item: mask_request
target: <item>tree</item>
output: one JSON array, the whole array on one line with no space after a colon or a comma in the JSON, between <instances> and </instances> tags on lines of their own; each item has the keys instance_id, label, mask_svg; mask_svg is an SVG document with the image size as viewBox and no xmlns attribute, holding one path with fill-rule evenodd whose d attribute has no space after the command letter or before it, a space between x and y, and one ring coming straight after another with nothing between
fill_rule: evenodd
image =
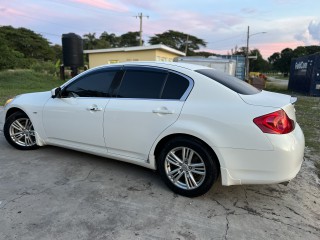
<instances>
[{"instance_id":1,"label":"tree","mask_svg":"<svg viewBox=\"0 0 320 240\"><path fill-rule=\"evenodd\" d=\"M206 46L206 42L202 39L196 37L192 35L189 35L185 33L171 30L169 30L165 32L160 34L156 34L156 35L150 38L149 43L152 44L163 44L183 52L185 52L186 45L188 45L188 50L187 55L194 55L194 50L198 50L201 46L205 47Z\"/></svg>"},{"instance_id":2,"label":"tree","mask_svg":"<svg viewBox=\"0 0 320 240\"><path fill-rule=\"evenodd\" d=\"M103 32L100 36L99 38L99 42L102 42L98 45L103 46L105 47L103 48L115 48L119 47L120 43L121 37L117 37L114 33L108 34L107 32Z\"/></svg>"},{"instance_id":3,"label":"tree","mask_svg":"<svg viewBox=\"0 0 320 240\"><path fill-rule=\"evenodd\" d=\"M270 65L269 65L268 61L264 60L259 50L257 49L253 49L252 51L251 49L249 56L255 56L258 58L254 60L252 59L250 59L249 71L252 72L265 72L269 70L270 69Z\"/></svg>"},{"instance_id":4,"label":"tree","mask_svg":"<svg viewBox=\"0 0 320 240\"><path fill-rule=\"evenodd\" d=\"M8 47L8 43L7 42L4 38L0 37L0 53L1 51L0 58L0 70L6 69L10 69L18 67L23 60L24 56L23 54Z\"/></svg>"},{"instance_id":5,"label":"tree","mask_svg":"<svg viewBox=\"0 0 320 240\"><path fill-rule=\"evenodd\" d=\"M312 54L319 52L320 52L320 46L313 45L311 46L306 46L305 48L307 52L307 55Z\"/></svg>"},{"instance_id":6,"label":"tree","mask_svg":"<svg viewBox=\"0 0 320 240\"><path fill-rule=\"evenodd\" d=\"M139 46L140 44L140 36L139 32L127 32L129 33L122 34L120 37L120 42L119 47L126 47Z\"/></svg>"},{"instance_id":7,"label":"tree","mask_svg":"<svg viewBox=\"0 0 320 240\"><path fill-rule=\"evenodd\" d=\"M11 26L2 26L0 29L0 69L21 68L30 68L31 65L37 62L50 61L54 61L56 57L54 49L50 45L49 41L41 36L40 34L37 34L30 30L25 28L14 28Z\"/></svg>"},{"instance_id":8,"label":"tree","mask_svg":"<svg viewBox=\"0 0 320 240\"><path fill-rule=\"evenodd\" d=\"M51 48L54 52L54 60L52 61L57 62L59 59L62 62L63 55L62 50L62 46L57 44L50 46Z\"/></svg>"},{"instance_id":9,"label":"tree","mask_svg":"<svg viewBox=\"0 0 320 240\"><path fill-rule=\"evenodd\" d=\"M294 51L290 48L286 48L282 50L281 53L277 52L272 55L268 58L269 63L272 64L273 69L279 71L283 73L289 73L290 69L291 60L294 56ZM300 49L295 53L301 52L301 49Z\"/></svg>"},{"instance_id":10,"label":"tree","mask_svg":"<svg viewBox=\"0 0 320 240\"><path fill-rule=\"evenodd\" d=\"M97 34L95 33L87 33L89 34L84 34L83 37L83 41L84 49L89 50L96 49L96 48L98 44L98 40L95 35Z\"/></svg>"},{"instance_id":11,"label":"tree","mask_svg":"<svg viewBox=\"0 0 320 240\"><path fill-rule=\"evenodd\" d=\"M195 52L190 52L190 55L188 56L200 56L204 57L217 56L217 54L209 52L203 51L199 51Z\"/></svg>"},{"instance_id":12,"label":"tree","mask_svg":"<svg viewBox=\"0 0 320 240\"><path fill-rule=\"evenodd\" d=\"M6 45L11 49L18 52L22 53L25 58L30 58L39 60L43 60L45 61L54 59L54 51L50 47L48 40L44 38L39 34L37 34L30 30L25 28L14 28L10 26L2 26L0 29L0 36L6 40Z\"/></svg>"},{"instance_id":13,"label":"tree","mask_svg":"<svg viewBox=\"0 0 320 240\"><path fill-rule=\"evenodd\" d=\"M249 71L252 72L264 72L268 71L271 67L268 61L264 60L259 50L258 49L254 49L249 51L249 56L254 56L258 58L254 59L249 59ZM241 47L239 48L240 49L236 48L235 55L241 55L246 56L246 47Z\"/></svg>"},{"instance_id":14,"label":"tree","mask_svg":"<svg viewBox=\"0 0 320 240\"><path fill-rule=\"evenodd\" d=\"M291 61L294 57L295 58L320 52L320 46L299 46L293 50L291 48L287 48L283 49L280 53L278 52L272 54L268 59L269 63L272 65L273 69L279 71L283 73L288 73L290 70Z\"/></svg>"}]
</instances>

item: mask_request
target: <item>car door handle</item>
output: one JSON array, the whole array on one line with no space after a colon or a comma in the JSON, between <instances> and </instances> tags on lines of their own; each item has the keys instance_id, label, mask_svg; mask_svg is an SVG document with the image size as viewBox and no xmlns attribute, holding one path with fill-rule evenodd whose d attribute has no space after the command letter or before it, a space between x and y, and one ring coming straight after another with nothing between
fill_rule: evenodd
<instances>
[{"instance_id":1,"label":"car door handle","mask_svg":"<svg viewBox=\"0 0 320 240\"><path fill-rule=\"evenodd\" d=\"M102 108L94 107L89 107L88 110L91 111L102 111Z\"/></svg>"},{"instance_id":2,"label":"car door handle","mask_svg":"<svg viewBox=\"0 0 320 240\"><path fill-rule=\"evenodd\" d=\"M164 114L172 114L175 112L171 110L169 110L166 108L158 108L160 109L156 109L152 111L153 113Z\"/></svg>"}]
</instances>

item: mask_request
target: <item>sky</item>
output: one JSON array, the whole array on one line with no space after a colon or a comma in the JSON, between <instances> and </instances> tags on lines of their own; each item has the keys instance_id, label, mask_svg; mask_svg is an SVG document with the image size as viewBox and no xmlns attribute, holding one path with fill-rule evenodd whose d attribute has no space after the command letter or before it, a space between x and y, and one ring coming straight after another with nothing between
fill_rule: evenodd
<instances>
[{"instance_id":1,"label":"sky","mask_svg":"<svg viewBox=\"0 0 320 240\"><path fill-rule=\"evenodd\" d=\"M299 46L320 45L320 1L312 0L198 0L85 0L0 0L0 25L10 25L14 27L24 27L30 29L46 38L53 44L61 44L61 34L73 32L81 36L87 33L96 33L97 38L104 31L118 35L131 31L139 31L139 19L135 17L140 13L148 17L143 17L143 38L146 43L150 37L168 30L180 31L200 38L207 42L207 46L200 50L221 54L231 53L234 49L246 46L248 25L250 27L249 36L249 49L258 48L265 59L275 52L279 52L285 48L295 48Z\"/></svg>"}]
</instances>

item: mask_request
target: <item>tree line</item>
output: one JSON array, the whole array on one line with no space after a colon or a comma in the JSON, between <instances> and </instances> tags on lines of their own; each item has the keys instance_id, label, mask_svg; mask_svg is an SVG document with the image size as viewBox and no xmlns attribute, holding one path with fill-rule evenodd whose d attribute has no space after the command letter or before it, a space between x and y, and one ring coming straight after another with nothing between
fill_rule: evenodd
<instances>
[{"instance_id":1,"label":"tree line","mask_svg":"<svg viewBox=\"0 0 320 240\"><path fill-rule=\"evenodd\" d=\"M37 64L40 69L39 63L50 63L57 66L62 62L62 47L57 44L53 45L45 38L29 29L23 28L14 28L10 26L2 26L0 29L0 69L29 68ZM249 50L249 56L256 56L257 60L251 60L250 65L250 71L278 71L284 73L288 73L290 68L291 59L301 56L315 53L320 51L320 46L300 46L295 49L286 48L279 52L273 53L266 61L262 56L258 49ZM148 43L152 45L157 44L162 44L183 52L187 51L187 56L203 56L208 57L216 54L198 50L202 47L206 47L207 43L201 38L181 32L172 30L169 30L150 37ZM126 47L139 46L139 32L128 32L118 36L113 33L103 32L100 36L96 36L96 33L83 34L83 39L84 49L97 49ZM236 48L232 54L237 55L246 55L246 47Z\"/></svg>"},{"instance_id":2,"label":"tree line","mask_svg":"<svg viewBox=\"0 0 320 240\"><path fill-rule=\"evenodd\" d=\"M170 47L178 50L184 52L187 50L187 55L189 56L200 55L195 51L200 49L200 47L206 47L206 43L204 40L191 35L186 34L178 31L169 30L165 32L160 34L156 34L149 39L148 43L152 45L159 44L163 44ZM95 33L88 33L83 36L84 42L84 49L98 49L111 48L126 47L139 46L139 32L130 32L123 34L119 36L113 33L104 32L97 38ZM206 54L213 55L211 52Z\"/></svg>"},{"instance_id":3,"label":"tree line","mask_svg":"<svg viewBox=\"0 0 320 240\"><path fill-rule=\"evenodd\" d=\"M57 45L50 45L49 41L31 30L24 28L14 28L10 26L2 26L0 29L0 69L28 68L35 64L39 61L50 61L54 62L62 58L62 53L61 46Z\"/></svg>"}]
</instances>

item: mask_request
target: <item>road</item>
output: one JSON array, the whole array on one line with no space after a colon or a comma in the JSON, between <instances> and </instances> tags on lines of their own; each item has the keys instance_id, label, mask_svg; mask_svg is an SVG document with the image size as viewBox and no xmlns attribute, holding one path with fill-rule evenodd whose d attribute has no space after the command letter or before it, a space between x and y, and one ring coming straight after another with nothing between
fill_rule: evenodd
<instances>
[{"instance_id":1,"label":"road","mask_svg":"<svg viewBox=\"0 0 320 240\"><path fill-rule=\"evenodd\" d=\"M271 239L297 239L320 240L320 185L310 158L307 155L300 174L287 186L279 185L239 186L223 187L218 181L207 195L192 199L176 195L167 189L155 172L141 167L108 159L54 147L46 147L33 151L20 151L14 149L6 143L1 131L0 134L0 239L10 240L15 239L127 239Z\"/></svg>"}]
</instances>

